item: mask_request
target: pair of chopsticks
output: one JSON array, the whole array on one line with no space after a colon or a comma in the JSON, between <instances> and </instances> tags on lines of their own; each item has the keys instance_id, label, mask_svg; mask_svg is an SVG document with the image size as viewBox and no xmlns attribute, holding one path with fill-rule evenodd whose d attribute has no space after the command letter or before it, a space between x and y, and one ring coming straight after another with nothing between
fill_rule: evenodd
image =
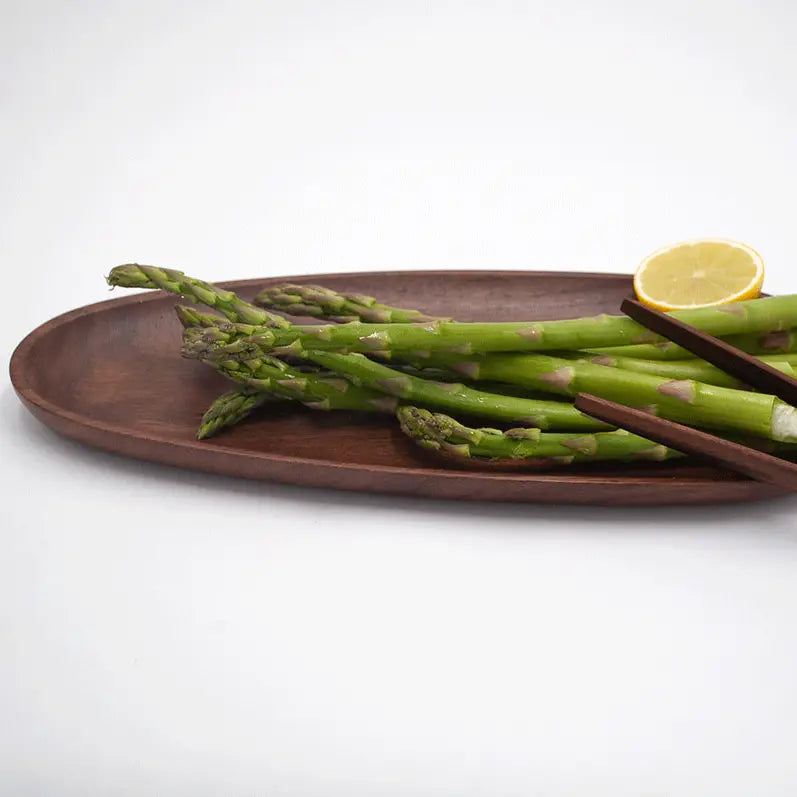
<instances>
[{"instance_id":1,"label":"pair of chopsticks","mask_svg":"<svg viewBox=\"0 0 797 797\"><path fill-rule=\"evenodd\" d=\"M685 453L703 458L759 481L770 483L791 491L797 491L797 465L762 452L671 421L582 392L575 398L575 406L586 414ZM774 395L791 405L797 406L797 380L721 340L705 333L666 314L649 308L632 299L626 299L621 306L621 311L640 324L670 340L762 392Z\"/></svg>"}]
</instances>

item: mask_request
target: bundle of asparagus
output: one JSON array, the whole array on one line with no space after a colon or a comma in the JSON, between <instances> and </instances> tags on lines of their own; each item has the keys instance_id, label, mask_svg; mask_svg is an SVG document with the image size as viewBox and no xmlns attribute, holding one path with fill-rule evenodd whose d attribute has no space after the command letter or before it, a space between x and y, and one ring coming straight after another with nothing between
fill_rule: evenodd
<instances>
[{"instance_id":1,"label":"bundle of asparagus","mask_svg":"<svg viewBox=\"0 0 797 797\"><path fill-rule=\"evenodd\" d=\"M257 409L274 401L295 401L315 409L378 412L396 414L403 431L421 446L457 458L533 460L547 464L605 460L662 459L677 456L676 452L584 416L567 399L582 391L645 409L661 416L723 434L779 443L797 442L797 410L774 397L743 389L733 378L705 362L684 357L684 351L623 316L605 316L559 321L504 323L462 323L380 303L370 296L337 293L321 286L283 285L266 288L251 305L232 293L174 270L131 264L114 268L107 279L111 286L164 289L220 312L221 316L181 304L175 309L184 328L182 354L206 363L241 386L219 397L203 416L197 435L203 439L243 420ZM727 340L791 374L797 362L797 296L782 296L674 313L675 317ZM467 427L440 410L510 426L504 429ZM294 325L277 312L315 317L336 323L314 326Z\"/></svg>"}]
</instances>

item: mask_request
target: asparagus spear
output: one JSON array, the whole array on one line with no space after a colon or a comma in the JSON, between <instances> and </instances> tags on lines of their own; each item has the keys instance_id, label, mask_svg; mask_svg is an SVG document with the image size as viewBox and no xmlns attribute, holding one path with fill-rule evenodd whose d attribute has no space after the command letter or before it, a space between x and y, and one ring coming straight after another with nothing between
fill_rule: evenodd
<instances>
[{"instance_id":1,"label":"asparagus spear","mask_svg":"<svg viewBox=\"0 0 797 797\"><path fill-rule=\"evenodd\" d=\"M737 348L751 354L762 356L797 352L797 336L794 329L779 329L775 331L761 333L761 332L724 336L725 340ZM694 354L671 341L665 341L652 344L640 344L608 348L590 347L590 350L600 354L608 354L612 356L623 356L653 360L677 360L694 358Z\"/></svg>"},{"instance_id":2,"label":"asparagus spear","mask_svg":"<svg viewBox=\"0 0 797 797\"><path fill-rule=\"evenodd\" d=\"M324 318L340 323L360 320L365 322L386 323L406 323L440 321L448 321L452 319L427 315L417 310L400 308L379 303L375 298L355 293L340 293L318 285L306 285L286 283L265 288L257 296L254 301L259 306L294 315Z\"/></svg>"},{"instance_id":3,"label":"asparagus spear","mask_svg":"<svg viewBox=\"0 0 797 797\"><path fill-rule=\"evenodd\" d=\"M354 294L343 294L322 286L282 284L264 289L254 300L260 306L295 315L307 315L342 323L357 321L384 323L399 323L429 321L451 321L452 319L425 315L419 311L381 304L371 297ZM729 342L741 350L760 355L797 352L797 334L792 330L782 330L763 334L758 333L734 335L728 338ZM633 344L623 347L596 349L597 353L605 353L615 357L657 360L693 359L695 355L670 341L662 341L654 344Z\"/></svg>"},{"instance_id":4,"label":"asparagus spear","mask_svg":"<svg viewBox=\"0 0 797 797\"><path fill-rule=\"evenodd\" d=\"M434 349L456 348L478 350L518 350L587 349L601 353L610 347L609 354L649 359L690 359L692 355L669 341L665 341L626 318L618 316L599 316L592 318L537 323L491 324L440 324L430 320L429 328L415 334L403 324L393 328L393 334L385 337L383 325L348 324L331 335L337 339L327 341L326 327L294 327L301 335L308 334L320 340L313 345L319 348L355 347L363 351L386 351L393 347L392 339L398 337L405 345L397 347L423 351L425 342ZM797 325L797 296L781 296L740 302L723 306L676 312L675 316L712 334L728 337L739 348L762 354L797 352L797 337L791 327ZM232 321L286 330L292 327L287 320L241 300L234 294L175 270L135 264L114 267L107 279L111 286L164 289L216 308ZM468 336L478 336L482 330L487 334L488 340L474 343ZM411 314L417 312L384 306L390 312ZM582 339L590 336L604 340L582 343ZM635 342L633 338L657 341L652 344ZM571 341L554 343L556 337ZM631 346L625 345L630 337Z\"/></svg>"},{"instance_id":5,"label":"asparagus spear","mask_svg":"<svg viewBox=\"0 0 797 797\"><path fill-rule=\"evenodd\" d=\"M671 380L690 379L712 385L737 389L746 389L741 381L706 362L698 359L672 361L648 360L626 357L616 357L606 354L598 355L583 351L579 352L558 352L555 357L565 360L618 368L622 370L665 377ZM490 372L489 361L497 357L502 363L507 361L499 358L516 357L518 367L523 370L535 358L544 363L550 363L550 356L542 354L519 354L499 353L477 354L471 356L430 353L423 357L416 357L397 352L394 360L410 362L415 368L437 368L455 372L459 371L459 375L479 382L489 378L482 375ZM759 358L789 375L795 375L796 355L782 355L774 357ZM395 367L399 367L398 362L394 362Z\"/></svg>"},{"instance_id":6,"label":"asparagus spear","mask_svg":"<svg viewBox=\"0 0 797 797\"><path fill-rule=\"evenodd\" d=\"M372 361L360 354L308 351L306 357L321 366L342 375L363 389L371 389L394 398L396 402L400 399L468 414L547 429L581 429L594 430L612 428L581 413L568 403L551 400L538 400L522 397L501 395L473 389L462 384L431 381L396 370ZM266 348L248 339L226 346L222 344L223 336L222 332L218 343L209 342L207 334L186 341L185 349L189 354L201 352L202 357L213 363L223 362L228 366L236 362L245 366L249 363L257 363L269 356Z\"/></svg>"},{"instance_id":7,"label":"asparagus spear","mask_svg":"<svg viewBox=\"0 0 797 797\"><path fill-rule=\"evenodd\" d=\"M449 416L410 405L403 405L396 412L403 432L424 448L438 450L461 458L506 459L525 459L548 464L569 464L574 461L630 460L660 460L683 455L676 451L623 430L585 434L549 433L527 428L511 429L504 432L489 428L469 428Z\"/></svg>"},{"instance_id":8,"label":"asparagus spear","mask_svg":"<svg viewBox=\"0 0 797 797\"><path fill-rule=\"evenodd\" d=\"M735 380L702 360L685 363L648 362L625 358L619 361L599 354L593 363L571 362L543 355L505 354L494 353L471 358L436 353L415 362L451 369L473 380L488 380L519 385L527 389L540 390L571 396L582 390L631 405L653 405L663 417L718 429L727 429L779 439L792 439L790 407L769 396L754 397L734 391L729 395L710 390L712 384L734 386ZM234 343L226 349L230 357L258 356L275 338L268 330L249 338L245 337L250 327L234 327L236 333L215 338L220 344ZM620 365L622 370L610 376L595 366ZM342 361L338 359L332 369L341 371ZM781 368L789 373L791 366L782 362ZM638 377L624 371L639 371ZM318 363L318 357L304 352ZM385 369L395 376L401 372ZM236 352L235 345L240 346L240 354ZM571 380L563 385L562 378ZM419 384L418 389L429 389Z\"/></svg>"},{"instance_id":9,"label":"asparagus spear","mask_svg":"<svg viewBox=\"0 0 797 797\"><path fill-rule=\"evenodd\" d=\"M175 307L176 314L184 328L196 327L215 328L223 328L228 331L239 330L241 335L252 334L263 331L267 328L260 325L244 324L240 322L233 322L214 313L207 313L196 307L178 303Z\"/></svg>"},{"instance_id":10,"label":"asparagus spear","mask_svg":"<svg viewBox=\"0 0 797 797\"><path fill-rule=\"evenodd\" d=\"M201 440L208 438L216 434L222 429L234 425L247 418L253 411L267 403L278 400L275 396L257 389L249 387L245 387L239 390L226 392L217 398L204 414L197 432L197 438Z\"/></svg>"},{"instance_id":11,"label":"asparagus spear","mask_svg":"<svg viewBox=\"0 0 797 797\"><path fill-rule=\"evenodd\" d=\"M779 440L797 440L797 410L773 396L709 385L692 380L679 380L541 355L495 354L467 359L460 355L434 355L429 358L431 364L454 368L472 380L487 380L517 384L524 387L569 396L587 392L631 406L647 407L663 417L692 425ZM419 404L473 414L473 404L479 405L483 416L489 403L493 413L511 411L505 402L511 401L510 397L479 393L464 386L431 382L408 375L359 355L302 349L294 344L292 351L361 384ZM268 350L255 335L221 347L224 357L244 360L262 355ZM547 409L543 415L522 423L541 428L564 428ZM488 417L513 420L505 414L493 414Z\"/></svg>"},{"instance_id":12,"label":"asparagus spear","mask_svg":"<svg viewBox=\"0 0 797 797\"><path fill-rule=\"evenodd\" d=\"M797 412L772 396L714 387L696 381L622 372L587 363L572 362L538 355L507 355L493 354L477 360L462 360L448 364L472 378L496 380L573 396L582 390L633 405L647 405L661 416L688 423L780 440L797 440ZM385 391L397 397L447 409L509 421L519 421L544 428L584 428L583 417L572 406L561 403L521 399L523 410L518 408L515 397L487 393L456 384L429 381L370 361L361 355L343 355L327 352L306 352L313 361L356 380L363 385ZM231 346L225 346L227 335L214 329L215 341L209 338L209 329L197 336L202 357L224 363L222 369L227 375L240 379L242 374L251 378L243 369L251 366L252 350L244 358ZM353 403L327 390L325 408L360 409L360 397ZM261 349L253 363L268 357ZM296 391L295 372L290 383ZM237 370L233 363L242 360Z\"/></svg>"},{"instance_id":13,"label":"asparagus spear","mask_svg":"<svg viewBox=\"0 0 797 797\"><path fill-rule=\"evenodd\" d=\"M193 359L199 359L213 366L216 370L240 384L283 398L297 400L311 408L328 410L339 409L385 412L394 412L398 404L397 400L382 393L357 386L338 376L330 376L298 370L263 352L260 358L243 361L228 359L219 351L219 343L208 339L213 330L187 329L183 332L183 356Z\"/></svg>"},{"instance_id":14,"label":"asparagus spear","mask_svg":"<svg viewBox=\"0 0 797 797\"><path fill-rule=\"evenodd\" d=\"M599 365L618 368L628 371L663 376L675 380L689 379L712 385L739 389L745 387L741 381L718 368L700 359L670 361L648 360L604 354L590 356L583 353L564 353L559 356L565 359L574 359ZM781 355L774 357L760 357L761 360L791 376L795 375L794 366L797 362L797 355Z\"/></svg>"},{"instance_id":15,"label":"asparagus spear","mask_svg":"<svg viewBox=\"0 0 797 797\"><path fill-rule=\"evenodd\" d=\"M242 300L233 293L206 282L192 278L177 270L134 264L128 264L114 267L107 278L108 285L135 288L163 289L217 309L231 321L277 328L286 328L291 325L287 320Z\"/></svg>"},{"instance_id":16,"label":"asparagus spear","mask_svg":"<svg viewBox=\"0 0 797 797\"><path fill-rule=\"evenodd\" d=\"M399 323L429 321L451 321L447 318L427 316L418 311L380 304L373 297L339 293L323 286L282 284L264 289L253 301L260 306L295 315L307 315L341 323L356 321L383 323ZM694 361L679 375L678 369L663 368L657 371L646 362L638 367L634 361L647 355L653 360L693 359L694 354L670 341L654 344L638 344L597 351L611 356L615 362L601 361L594 357L592 361L647 373L657 373L675 378L693 378L707 383L731 387L739 386L738 380L706 364L705 368L697 367L698 361ZM797 337L792 329L762 334L733 335L728 340L739 349L755 354L797 352ZM397 351L392 359L401 359L401 354Z\"/></svg>"},{"instance_id":17,"label":"asparagus spear","mask_svg":"<svg viewBox=\"0 0 797 797\"><path fill-rule=\"evenodd\" d=\"M290 345L296 338L306 347L331 350L343 348L368 352L395 349L416 350L481 351L517 351L579 349L659 342L663 339L626 317L605 315L588 318L546 322L482 323L426 322L419 324L346 324L341 326L293 327L286 320L240 300L233 294L174 270L130 264L114 268L108 278L109 284L133 287L160 288L184 295L220 310L231 320L274 327L282 345ZM753 332L764 333L790 329L797 324L797 296L775 296L720 306L674 312L675 317L715 335L728 335Z\"/></svg>"},{"instance_id":18,"label":"asparagus spear","mask_svg":"<svg viewBox=\"0 0 797 797\"><path fill-rule=\"evenodd\" d=\"M383 323L398 323L428 321L452 321L447 318L426 316L418 311L380 304L371 297L338 293L322 286L284 284L264 289L254 300L260 306L295 315L307 315L341 323L356 321ZM735 335L728 338L730 343L743 351L760 355L797 352L797 334L792 330L783 330L764 334L755 333ZM603 349L596 349L597 353L604 353L619 357L659 360L693 359L694 354L670 341L664 341L654 344L632 344L628 346ZM725 382L710 382L714 384L725 384ZM709 382L709 378L699 380Z\"/></svg>"},{"instance_id":19,"label":"asparagus spear","mask_svg":"<svg viewBox=\"0 0 797 797\"><path fill-rule=\"evenodd\" d=\"M423 325L377 325L351 324L344 326L289 330L264 330L248 340L258 339L259 345L284 344L286 334L303 343L308 339L311 346L339 345L355 332L359 335L352 343L376 350L387 349L392 345L411 347L428 344L430 349L464 352L473 349L473 333L480 333L477 345L482 348L503 348L511 337L535 348L551 347L562 348L566 337L583 345L580 336L586 335L596 339L623 338L642 328L627 318L602 316L598 318L534 324L449 324L434 322ZM178 272L135 266L116 268L108 280L113 284L160 287L183 293L220 309L230 318L263 321L262 312L239 300L233 295L186 277ZM743 329L763 329L778 324L790 327L792 322L787 313L796 309L795 297L771 297L722 307L682 312L675 314L690 323L700 325L714 333L725 334ZM667 392L662 393L663 384L647 384L648 390L656 389L657 405L679 401L690 405L690 417L683 418L683 406L671 408L676 420L692 420L691 412L711 416L701 422L724 427L730 420L700 383L668 383ZM763 404L742 423L730 427L778 439L793 438L793 409L768 397L773 402L767 415ZM365 359L331 354L337 370L349 375L366 370L375 382L393 383L393 391L415 379L414 389L422 395L430 384L439 390L440 386L388 369ZM594 373L590 376L586 365L578 364L579 373L585 380L576 380L574 368L537 373L533 387L553 386L569 395L579 389L579 381L600 383L603 378ZM374 376L373 369L383 368L392 375ZM610 392L623 391L622 386L614 382ZM368 335L358 334L374 326L378 329ZM500 361L492 361L492 369L500 366ZM492 377L509 381L505 376ZM449 386L448 393L458 392ZM493 396L504 401L509 397Z\"/></svg>"},{"instance_id":20,"label":"asparagus spear","mask_svg":"<svg viewBox=\"0 0 797 797\"><path fill-rule=\"evenodd\" d=\"M660 460L684 456L682 453L620 429L614 431L585 434L550 433L528 428L511 429L504 432L489 428L470 429L449 416L404 404L396 412L404 432L424 448L443 451L456 457L472 457L486 459L529 459L547 464L568 464L573 461L630 460ZM797 452L797 445L760 439L729 436L738 443L782 457L793 458Z\"/></svg>"},{"instance_id":21,"label":"asparagus spear","mask_svg":"<svg viewBox=\"0 0 797 797\"><path fill-rule=\"evenodd\" d=\"M384 396L376 393L366 395L332 374L323 375L313 366L310 381L302 382L307 376L306 369L288 366L274 357L261 363L244 367L237 363L214 363L214 367L221 373L244 385L241 390L228 392L219 397L205 413L197 434L200 440L215 434L223 428L234 425L247 417L257 408L268 402L284 399L297 399L317 408L360 409L366 411L389 410L394 406L390 401L385 404ZM262 336L268 334L268 329L247 324L230 322L214 314L203 312L194 307L178 304L175 308L178 317L185 329L183 355L192 358L200 358L207 349L257 332Z\"/></svg>"},{"instance_id":22,"label":"asparagus spear","mask_svg":"<svg viewBox=\"0 0 797 797\"><path fill-rule=\"evenodd\" d=\"M288 351L296 343L305 349L355 351L368 353L398 351L443 351L466 354L493 351L531 351L587 349L646 342L657 342L663 339L626 317L604 315L591 318L537 322L465 323L430 322L423 324L377 324L353 323L337 326L295 326L289 329L274 330L276 345ZM715 335L728 335L741 332L771 331L774 327L786 329L797 324L797 295L762 298L723 306L675 312L673 316Z\"/></svg>"},{"instance_id":23,"label":"asparagus spear","mask_svg":"<svg viewBox=\"0 0 797 797\"><path fill-rule=\"evenodd\" d=\"M743 387L739 380L703 360L695 359L671 361L661 360L649 360L605 354L582 352L558 352L563 359L577 360L642 373L664 376L674 380L690 379L708 384L733 388ZM390 360L396 361L395 367L405 370L398 362L404 360L410 363L417 370L409 372L415 375L447 381L458 376L451 363L467 362L464 358L442 354L420 357L398 351L388 353ZM216 327L230 333L225 342L232 343L254 334L264 335L263 340L268 340L268 331L251 325L235 325L212 314L202 312L192 307L178 305L176 310L184 326L195 326ZM784 354L777 356L761 357L762 360L790 375L794 375L794 367L797 363L797 354ZM496 383L501 389L492 389L488 392L503 392L510 387L510 383ZM495 354L473 355L480 361ZM458 377L467 376L467 367L463 366ZM430 367L438 369L439 373L430 375ZM786 331L785 336L791 336L791 331ZM610 351L622 350L618 348Z\"/></svg>"},{"instance_id":24,"label":"asparagus spear","mask_svg":"<svg viewBox=\"0 0 797 797\"><path fill-rule=\"evenodd\" d=\"M753 435L776 440L797 440L797 410L773 396L711 385L691 379L671 379L667 377L540 355L506 354L494 354L472 359L445 357L435 358L475 380L485 379L509 382L533 389L545 390L565 396L573 396L580 392L586 392L631 406L649 406L660 416L691 425Z\"/></svg>"},{"instance_id":25,"label":"asparagus spear","mask_svg":"<svg viewBox=\"0 0 797 797\"><path fill-rule=\"evenodd\" d=\"M215 341L222 340L228 344L255 336L260 342L274 341L272 329L264 326L230 321L211 313L206 313L193 307L181 304L175 305L175 311L184 329L194 329L194 336L198 336L203 330L205 335L209 341Z\"/></svg>"}]
</instances>

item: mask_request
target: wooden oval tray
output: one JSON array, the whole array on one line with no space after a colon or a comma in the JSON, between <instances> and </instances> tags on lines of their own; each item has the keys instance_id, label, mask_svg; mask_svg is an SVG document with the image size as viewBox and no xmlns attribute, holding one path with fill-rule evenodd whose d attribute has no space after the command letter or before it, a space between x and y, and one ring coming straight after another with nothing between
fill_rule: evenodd
<instances>
[{"instance_id":1,"label":"wooden oval tray","mask_svg":"<svg viewBox=\"0 0 797 797\"><path fill-rule=\"evenodd\" d=\"M150 461L226 475L323 487L456 499L610 505L668 505L757 500L783 495L782 490L716 469L687 462L591 465L544 471L493 468L488 465L461 468L431 457L404 437L393 418L344 412L326 413L288 405L263 410L249 420L209 441L198 442L193 435L204 409L231 384L201 364L179 357L180 326L172 310L177 297L158 292L131 295L78 309L47 322L24 339L11 358L11 379L21 400L37 418L60 433L91 446ZM506 271L416 271L318 275L242 281L224 284L248 300L265 284L282 282L319 283L335 289L375 295L386 301L468 321L541 319L576 317L604 312L617 313L621 300L631 292L631 278L624 275Z\"/></svg>"}]
</instances>

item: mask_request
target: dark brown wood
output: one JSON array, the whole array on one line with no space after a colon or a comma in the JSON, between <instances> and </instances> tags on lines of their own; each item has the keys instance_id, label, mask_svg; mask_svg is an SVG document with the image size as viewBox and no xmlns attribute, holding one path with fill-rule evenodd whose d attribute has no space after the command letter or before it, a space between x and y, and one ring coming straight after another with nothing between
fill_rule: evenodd
<instances>
[{"instance_id":1,"label":"dark brown wood","mask_svg":"<svg viewBox=\"0 0 797 797\"><path fill-rule=\"evenodd\" d=\"M134 294L69 312L40 326L21 343L11 361L11 379L21 399L36 417L62 434L89 445L141 459L220 474L304 485L454 499L610 505L692 504L766 499L785 494L784 490L708 466L686 462L587 465L543 472L503 472L497 469L463 470L431 457L404 437L390 417L314 411L288 405L264 409L259 415L206 442L193 438L202 412L230 383L199 363L179 358L180 327L173 311L176 297L155 292ZM225 284L249 300L265 285L287 281L324 284L336 289L375 295L394 303L471 321L538 319L616 313L622 300L633 290L630 276L512 271L412 271L256 279Z\"/></svg>"},{"instance_id":2,"label":"dark brown wood","mask_svg":"<svg viewBox=\"0 0 797 797\"><path fill-rule=\"evenodd\" d=\"M625 299L621 306L622 312L647 328L665 337L738 379L761 392L773 395L792 405L797 405L797 380L755 357L740 350L726 342L680 321L670 315L648 307L633 299Z\"/></svg>"},{"instance_id":3,"label":"dark brown wood","mask_svg":"<svg viewBox=\"0 0 797 797\"><path fill-rule=\"evenodd\" d=\"M785 490L797 491L797 465L751 448L678 423L655 416L649 413L588 394L580 393L575 400L575 406L586 414L682 452L707 459L721 466L755 479L775 485Z\"/></svg>"}]
</instances>

